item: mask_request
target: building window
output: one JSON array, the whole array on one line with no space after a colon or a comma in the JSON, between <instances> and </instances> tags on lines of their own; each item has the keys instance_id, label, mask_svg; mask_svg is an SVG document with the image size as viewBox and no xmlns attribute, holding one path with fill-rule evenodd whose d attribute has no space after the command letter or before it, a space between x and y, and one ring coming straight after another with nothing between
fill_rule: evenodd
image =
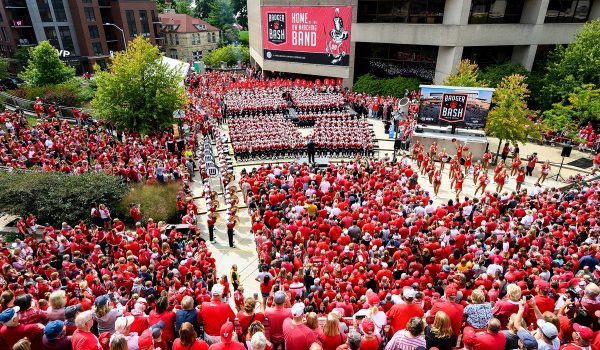
<instances>
[{"instance_id":1,"label":"building window","mask_svg":"<svg viewBox=\"0 0 600 350\"><path fill-rule=\"evenodd\" d=\"M92 0L82 0L82 3L85 4L92 4Z\"/></svg>"},{"instance_id":2,"label":"building window","mask_svg":"<svg viewBox=\"0 0 600 350\"><path fill-rule=\"evenodd\" d=\"M59 42L56 30L54 27L45 27L44 30L46 38L55 48L60 48Z\"/></svg>"},{"instance_id":3,"label":"building window","mask_svg":"<svg viewBox=\"0 0 600 350\"><path fill-rule=\"evenodd\" d=\"M550 0L546 14L545 23L580 23L585 22L589 19L589 15L591 7L591 0Z\"/></svg>"},{"instance_id":4,"label":"building window","mask_svg":"<svg viewBox=\"0 0 600 350\"><path fill-rule=\"evenodd\" d=\"M91 39L97 39L100 37L99 34L98 27L95 25L89 25L88 27Z\"/></svg>"},{"instance_id":5,"label":"building window","mask_svg":"<svg viewBox=\"0 0 600 350\"><path fill-rule=\"evenodd\" d=\"M0 23L4 23L4 20L1 13L0 14Z\"/></svg>"},{"instance_id":6,"label":"building window","mask_svg":"<svg viewBox=\"0 0 600 350\"><path fill-rule=\"evenodd\" d=\"M213 32L211 36L212 36L212 42L215 43L216 41L216 33Z\"/></svg>"},{"instance_id":7,"label":"building window","mask_svg":"<svg viewBox=\"0 0 600 350\"><path fill-rule=\"evenodd\" d=\"M516 23L520 22L521 15L523 8L523 0L472 0L469 20L469 24Z\"/></svg>"},{"instance_id":8,"label":"building window","mask_svg":"<svg viewBox=\"0 0 600 350\"><path fill-rule=\"evenodd\" d=\"M142 27L142 31L144 34L149 36L150 31L149 26L147 11L145 10L140 10L139 12L141 25Z\"/></svg>"},{"instance_id":9,"label":"building window","mask_svg":"<svg viewBox=\"0 0 600 350\"><path fill-rule=\"evenodd\" d=\"M102 44L99 42L94 42L93 44L92 42L93 53L95 56L99 56L103 55Z\"/></svg>"},{"instance_id":10,"label":"building window","mask_svg":"<svg viewBox=\"0 0 600 350\"><path fill-rule=\"evenodd\" d=\"M126 10L127 25L128 25L130 36L133 37L137 36L138 33L135 18L134 11L132 10Z\"/></svg>"},{"instance_id":11,"label":"building window","mask_svg":"<svg viewBox=\"0 0 600 350\"><path fill-rule=\"evenodd\" d=\"M430 23L428 24L442 23L443 19L445 4L445 0L359 0L358 5L358 22L397 23Z\"/></svg>"},{"instance_id":12,"label":"building window","mask_svg":"<svg viewBox=\"0 0 600 350\"><path fill-rule=\"evenodd\" d=\"M57 29L59 29L59 34L61 39L63 51L64 49L73 53L75 50L72 37L69 26L61 26Z\"/></svg>"},{"instance_id":13,"label":"building window","mask_svg":"<svg viewBox=\"0 0 600 350\"><path fill-rule=\"evenodd\" d=\"M53 19L50 7L49 1L47 0L37 0L37 4L40 16L42 21L45 22L53 22Z\"/></svg>"},{"instance_id":14,"label":"building window","mask_svg":"<svg viewBox=\"0 0 600 350\"><path fill-rule=\"evenodd\" d=\"M5 41L9 41L9 38L5 27L1 27L0 29L1 31L2 39Z\"/></svg>"},{"instance_id":15,"label":"building window","mask_svg":"<svg viewBox=\"0 0 600 350\"><path fill-rule=\"evenodd\" d=\"M66 22L67 18L64 6L63 0L52 0L52 3L54 12L55 20L58 22Z\"/></svg>"},{"instance_id":16,"label":"building window","mask_svg":"<svg viewBox=\"0 0 600 350\"><path fill-rule=\"evenodd\" d=\"M179 42L179 39L178 34L175 34L175 44L177 45L181 44Z\"/></svg>"},{"instance_id":17,"label":"building window","mask_svg":"<svg viewBox=\"0 0 600 350\"><path fill-rule=\"evenodd\" d=\"M512 55L514 47L512 46L488 46L484 47L464 47L463 52L462 58L465 59L465 58L477 63L479 66L484 68L490 65L503 63L506 62L510 62Z\"/></svg>"},{"instance_id":18,"label":"building window","mask_svg":"<svg viewBox=\"0 0 600 350\"><path fill-rule=\"evenodd\" d=\"M93 7L85 7L84 10L85 17L88 23L89 22L95 22L96 20L94 9Z\"/></svg>"}]
</instances>

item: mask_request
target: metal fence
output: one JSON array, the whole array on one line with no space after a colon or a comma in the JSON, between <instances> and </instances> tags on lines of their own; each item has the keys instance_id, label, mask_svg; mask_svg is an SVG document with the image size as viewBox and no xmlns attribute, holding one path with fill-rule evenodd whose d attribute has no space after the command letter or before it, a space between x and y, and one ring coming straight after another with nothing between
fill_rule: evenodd
<instances>
[{"instance_id":1,"label":"metal fence","mask_svg":"<svg viewBox=\"0 0 600 350\"><path fill-rule=\"evenodd\" d=\"M17 108L17 107L27 112L36 113L33 107L36 101L33 101L18 97L5 92L0 92L0 98L4 104ZM61 118L67 119L74 120L75 118L72 112L72 109L77 107L61 106L54 106L57 110L57 116ZM76 108L85 114L92 115L92 109L80 108ZM44 103L43 106L46 112L51 105Z\"/></svg>"}]
</instances>

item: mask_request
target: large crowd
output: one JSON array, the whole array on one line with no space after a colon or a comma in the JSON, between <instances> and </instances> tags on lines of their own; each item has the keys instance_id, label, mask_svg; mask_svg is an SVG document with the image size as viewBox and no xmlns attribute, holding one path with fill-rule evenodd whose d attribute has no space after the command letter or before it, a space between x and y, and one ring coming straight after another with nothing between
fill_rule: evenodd
<instances>
[{"instance_id":1,"label":"large crowd","mask_svg":"<svg viewBox=\"0 0 600 350\"><path fill-rule=\"evenodd\" d=\"M231 207L237 205L235 189L240 188L252 223L250 231L237 234L253 235L259 259L260 293L246 294L235 265L228 275L216 274L215 261L200 234L184 235L162 223L149 222L129 230L120 222L106 222L107 207L91 208L95 224L65 223L59 228L45 227L40 241L31 232L35 230L35 217L22 222L24 238L0 246L0 349L150 350L247 349L327 350L508 349L600 349L600 271L597 212L600 205L600 183L582 183L570 189L531 187L507 193L501 185L516 161L516 178L532 176L538 159L533 155L521 166L519 157L504 157L492 170L489 155L473 163L467 146L456 144L456 150L425 149L416 143L409 154L393 159L360 156L321 168L306 164L265 164L243 171L236 182L229 176L224 188ZM222 104L229 88L253 89L240 73L210 73L192 77L189 87L191 105L185 122L190 135L182 144L167 133L143 139L131 132L120 138L98 124L80 128L53 120L43 120L30 128L17 112L2 115L13 127L1 135L2 165L15 168L38 167L47 171L106 171L132 181L149 181L151 172L155 175L192 180L185 152L195 152L201 138L221 138L217 125L232 106ZM456 199L434 206L433 195L420 186L426 181L442 183L441 166L450 166L449 184L456 189ZM317 121L317 131L331 128L340 133L369 128L360 120L339 122L325 119ZM394 109L394 99L353 95L351 103L373 105L365 109L379 113L379 102ZM198 209L187 197L184 181L179 202L183 222L191 223ZM482 191L475 199L463 196L458 189L471 174ZM256 116L239 114L228 121L258 128ZM121 168L141 168L147 169L137 180L121 173ZM252 74L255 86L277 85ZM209 209L208 226L213 229L218 212ZM206 191L207 200L215 201L216 192ZM265 113L258 123L275 117ZM497 187L487 188L490 176ZM537 182L543 182L543 165Z\"/></svg>"}]
</instances>

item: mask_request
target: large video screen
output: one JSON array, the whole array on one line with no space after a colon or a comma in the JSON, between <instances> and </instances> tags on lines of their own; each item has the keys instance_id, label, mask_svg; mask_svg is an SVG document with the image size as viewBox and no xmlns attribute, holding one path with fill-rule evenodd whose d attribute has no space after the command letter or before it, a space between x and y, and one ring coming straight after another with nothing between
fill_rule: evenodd
<instances>
[{"instance_id":1,"label":"large video screen","mask_svg":"<svg viewBox=\"0 0 600 350\"><path fill-rule=\"evenodd\" d=\"M490 88L421 85L420 90L421 94L418 118L419 123L432 124L454 124L458 127L477 129L481 129L485 127L487 118L493 95L494 89Z\"/></svg>"},{"instance_id":2,"label":"large video screen","mask_svg":"<svg viewBox=\"0 0 600 350\"><path fill-rule=\"evenodd\" d=\"M350 39L352 15L352 6L314 6L292 7L268 7L262 7L263 51L264 60L269 60L316 64L329 65L348 66L350 61Z\"/></svg>"}]
</instances>

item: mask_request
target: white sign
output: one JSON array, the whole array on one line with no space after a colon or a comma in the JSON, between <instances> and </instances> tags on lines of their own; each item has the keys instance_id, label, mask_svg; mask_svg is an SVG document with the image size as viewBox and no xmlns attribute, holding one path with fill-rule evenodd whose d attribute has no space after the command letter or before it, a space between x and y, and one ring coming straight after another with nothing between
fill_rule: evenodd
<instances>
[{"instance_id":1,"label":"white sign","mask_svg":"<svg viewBox=\"0 0 600 350\"><path fill-rule=\"evenodd\" d=\"M57 52L60 57L67 57L71 55L70 51L66 50L60 50L56 49Z\"/></svg>"},{"instance_id":2,"label":"white sign","mask_svg":"<svg viewBox=\"0 0 600 350\"><path fill-rule=\"evenodd\" d=\"M218 170L217 168L213 166L214 167L208 167L207 169L207 173L209 177L213 177L213 178L218 176Z\"/></svg>"}]
</instances>

